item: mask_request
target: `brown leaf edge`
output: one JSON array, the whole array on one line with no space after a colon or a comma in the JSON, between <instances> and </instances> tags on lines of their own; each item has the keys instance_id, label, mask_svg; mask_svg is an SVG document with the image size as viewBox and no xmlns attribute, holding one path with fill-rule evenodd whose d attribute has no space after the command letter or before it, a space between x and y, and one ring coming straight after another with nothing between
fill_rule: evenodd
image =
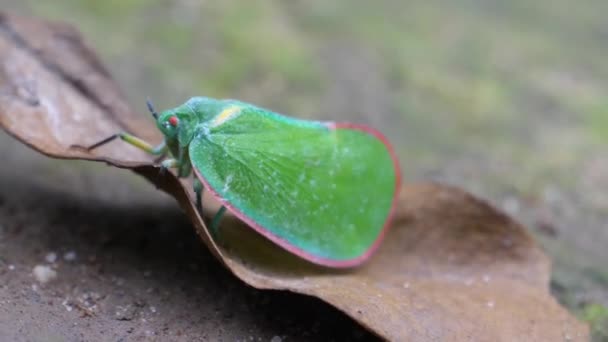
<instances>
[{"instance_id":1,"label":"brown leaf edge","mask_svg":"<svg viewBox=\"0 0 608 342\"><path fill-rule=\"evenodd\" d=\"M161 179L149 158L136 151L116 144L103 148L94 156L69 148L70 143L84 144L124 129L152 141L159 136L152 125L133 113L107 71L72 27L65 25L0 14L0 124L8 133L37 151L54 158L102 161L114 166L133 170L173 196L191 218L199 235L214 255L240 279L257 288L287 290L317 297L331 304L383 338L391 340L527 340L588 339L588 327L573 319L548 293L549 262L522 227L487 204L460 190L435 184L410 184L404 188L397 220L385 243L368 264L351 271L334 271L308 264L282 251L233 219L222 227L222 247L211 238L202 219L194 208L188 183L177 179L172 173Z\"/></svg>"}]
</instances>

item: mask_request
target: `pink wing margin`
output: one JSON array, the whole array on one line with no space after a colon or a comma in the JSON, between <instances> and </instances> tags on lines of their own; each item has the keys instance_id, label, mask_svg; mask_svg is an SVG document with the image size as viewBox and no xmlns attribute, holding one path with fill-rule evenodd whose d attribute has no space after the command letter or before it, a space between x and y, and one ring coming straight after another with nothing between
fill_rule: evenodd
<instances>
[{"instance_id":1,"label":"pink wing margin","mask_svg":"<svg viewBox=\"0 0 608 342\"><path fill-rule=\"evenodd\" d=\"M370 258L373 253L378 249L391 225L396 209L398 197L401 186L401 170L398 159L392 146L386 137L380 132L367 126L353 123L339 123L329 122L324 124L331 130L345 129L350 130L358 130L369 134L380 140L386 147L392 159L395 172L395 190L390 210L382 229L375 241L363 254L355 258L343 260L337 260L320 257L309 253L302 249L293 245L288 241L274 234L246 215L228 201L220 196L216 190L212 187L196 167L193 167L194 172L207 190L224 206L237 217L248 225L260 234L289 252L315 264L333 268L346 268L355 267L360 265Z\"/></svg>"}]
</instances>

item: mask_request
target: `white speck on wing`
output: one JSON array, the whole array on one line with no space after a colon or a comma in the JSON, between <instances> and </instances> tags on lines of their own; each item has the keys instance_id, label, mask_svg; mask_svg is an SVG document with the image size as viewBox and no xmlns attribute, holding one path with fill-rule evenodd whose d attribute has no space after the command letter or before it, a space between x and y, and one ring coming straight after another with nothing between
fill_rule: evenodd
<instances>
[{"instance_id":1,"label":"white speck on wing","mask_svg":"<svg viewBox=\"0 0 608 342\"><path fill-rule=\"evenodd\" d=\"M229 191L230 187L230 183L231 183L233 179L233 175L228 175L226 178L224 186L222 190L225 193Z\"/></svg>"}]
</instances>

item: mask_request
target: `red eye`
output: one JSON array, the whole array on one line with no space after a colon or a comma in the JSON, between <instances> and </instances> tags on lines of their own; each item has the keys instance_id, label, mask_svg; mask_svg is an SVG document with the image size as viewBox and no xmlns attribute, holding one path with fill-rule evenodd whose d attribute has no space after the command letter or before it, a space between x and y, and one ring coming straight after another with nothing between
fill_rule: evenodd
<instances>
[{"instance_id":1,"label":"red eye","mask_svg":"<svg viewBox=\"0 0 608 342\"><path fill-rule=\"evenodd\" d=\"M175 116L171 116L168 120L169 124L174 127L176 127L178 125L179 121L179 119Z\"/></svg>"}]
</instances>

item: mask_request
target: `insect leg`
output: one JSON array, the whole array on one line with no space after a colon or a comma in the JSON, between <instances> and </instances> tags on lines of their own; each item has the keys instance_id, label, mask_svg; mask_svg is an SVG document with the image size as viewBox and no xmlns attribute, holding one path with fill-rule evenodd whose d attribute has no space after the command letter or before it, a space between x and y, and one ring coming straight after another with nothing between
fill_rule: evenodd
<instances>
[{"instance_id":1,"label":"insect leg","mask_svg":"<svg viewBox=\"0 0 608 342\"><path fill-rule=\"evenodd\" d=\"M169 168L174 168L178 166L178 162L176 159L170 158L171 159L166 159L161 162L160 165L159 172L157 176L157 182L159 182L159 179L163 177Z\"/></svg>"},{"instance_id":2,"label":"insect leg","mask_svg":"<svg viewBox=\"0 0 608 342\"><path fill-rule=\"evenodd\" d=\"M174 159L166 159L162 161L160 165L162 169L166 169L178 167L178 160Z\"/></svg>"},{"instance_id":3,"label":"insect leg","mask_svg":"<svg viewBox=\"0 0 608 342\"><path fill-rule=\"evenodd\" d=\"M202 193L204 189L203 185L198 178L194 177L193 182L193 186L196 197L196 208L201 216L203 215L202 206Z\"/></svg>"},{"instance_id":4,"label":"insect leg","mask_svg":"<svg viewBox=\"0 0 608 342\"><path fill-rule=\"evenodd\" d=\"M215 236L217 233L220 221L226 210L226 208L225 206L221 206L217 213L214 216L212 220L211 225L212 234Z\"/></svg>"},{"instance_id":5,"label":"insect leg","mask_svg":"<svg viewBox=\"0 0 608 342\"><path fill-rule=\"evenodd\" d=\"M135 136L125 132L121 132L110 136L96 143L89 146L73 145L70 147L83 149L87 151L91 151L112 141L118 138L126 142L131 145L136 147L150 154L155 155L161 155L167 151L167 146L164 140L158 146L154 146L143 140Z\"/></svg>"},{"instance_id":6,"label":"insect leg","mask_svg":"<svg viewBox=\"0 0 608 342\"><path fill-rule=\"evenodd\" d=\"M164 151L166 152L161 153L158 157L154 159L154 163L157 164L164 160L167 156L168 152L167 154L168 151Z\"/></svg>"},{"instance_id":7,"label":"insect leg","mask_svg":"<svg viewBox=\"0 0 608 342\"><path fill-rule=\"evenodd\" d=\"M188 156L187 158L186 149L184 148L180 148L179 152L178 161L178 177L183 178L187 177L190 175L191 171L191 166Z\"/></svg>"}]
</instances>

